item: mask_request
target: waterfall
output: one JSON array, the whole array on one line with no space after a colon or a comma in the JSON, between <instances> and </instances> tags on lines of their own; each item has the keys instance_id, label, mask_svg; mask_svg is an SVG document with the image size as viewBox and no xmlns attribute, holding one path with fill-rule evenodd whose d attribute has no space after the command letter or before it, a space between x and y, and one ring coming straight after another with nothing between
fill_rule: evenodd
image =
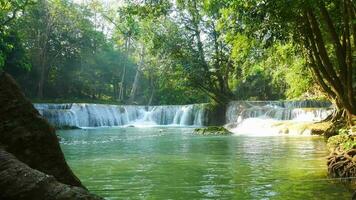
<instances>
[{"instance_id":1,"label":"waterfall","mask_svg":"<svg viewBox=\"0 0 356 200\"><path fill-rule=\"evenodd\" d=\"M118 105L91 104L77 103L70 103L68 104L34 104L35 107L43 117L56 127L95 127L118 126L156 126L161 125L184 126L204 126L204 104L183 105L151 106Z\"/></svg>"},{"instance_id":2,"label":"waterfall","mask_svg":"<svg viewBox=\"0 0 356 200\"><path fill-rule=\"evenodd\" d=\"M319 101L234 101L229 103L226 114L226 120L227 124L226 127L233 132L239 134L254 134L275 133L279 131L274 126L274 124L284 122L292 121L294 124L320 121L326 118L333 110L329 102Z\"/></svg>"},{"instance_id":3,"label":"waterfall","mask_svg":"<svg viewBox=\"0 0 356 200\"><path fill-rule=\"evenodd\" d=\"M144 127L151 126L202 126L207 125L208 110L206 104L178 105L150 106L122 105L89 104L79 103L69 103L67 104L35 104L36 109L40 112L40 114L56 127L96 127L129 126ZM255 133L276 132L276 130L270 128L276 123L293 121L293 124L299 123L319 121L327 117L333 110L329 102L317 101L233 101L228 104L226 114L226 127L233 132L238 133Z\"/></svg>"}]
</instances>

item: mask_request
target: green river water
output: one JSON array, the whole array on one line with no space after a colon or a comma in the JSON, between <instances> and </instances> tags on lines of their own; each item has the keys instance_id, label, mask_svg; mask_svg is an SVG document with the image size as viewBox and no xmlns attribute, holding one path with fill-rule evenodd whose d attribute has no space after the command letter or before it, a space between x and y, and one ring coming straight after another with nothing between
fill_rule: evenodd
<instances>
[{"instance_id":1,"label":"green river water","mask_svg":"<svg viewBox=\"0 0 356 200\"><path fill-rule=\"evenodd\" d=\"M326 161L327 151L323 139L316 137L273 136L267 137L229 136L201 136L193 135L192 128L157 127L153 128L133 128L108 128L73 130L57 131L62 138L61 145L68 163L75 173L89 190L108 199L217 199L266 200L271 199L290 200L306 200L310 199L321 200L328 200L351 199L351 193L341 184L327 179L326 172Z\"/></svg>"}]
</instances>

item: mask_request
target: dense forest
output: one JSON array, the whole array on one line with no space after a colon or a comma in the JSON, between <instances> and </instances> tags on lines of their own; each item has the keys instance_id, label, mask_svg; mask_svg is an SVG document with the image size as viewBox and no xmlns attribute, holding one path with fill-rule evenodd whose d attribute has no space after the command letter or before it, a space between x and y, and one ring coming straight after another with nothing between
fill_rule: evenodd
<instances>
[{"instance_id":1,"label":"dense forest","mask_svg":"<svg viewBox=\"0 0 356 200\"><path fill-rule=\"evenodd\" d=\"M96 199L109 198L158 199L337 199L356 198L356 192L351 196L350 192L356 190L356 0L0 0L0 199Z\"/></svg>"},{"instance_id":2,"label":"dense forest","mask_svg":"<svg viewBox=\"0 0 356 200\"><path fill-rule=\"evenodd\" d=\"M78 101L100 101L130 104L182 104L213 101L223 104L231 100L266 100L320 98L324 96L333 101L342 111L346 110L349 115L356 114L354 56L356 27L354 23L356 6L353 0L333 1L285 1L262 1L258 0L240 1L205 0L201 1L180 0L174 1L161 0L155 1L104 1L38 0L1 0L0 59L0 67L14 76L29 97L35 100ZM346 113L340 112L339 116Z\"/></svg>"}]
</instances>

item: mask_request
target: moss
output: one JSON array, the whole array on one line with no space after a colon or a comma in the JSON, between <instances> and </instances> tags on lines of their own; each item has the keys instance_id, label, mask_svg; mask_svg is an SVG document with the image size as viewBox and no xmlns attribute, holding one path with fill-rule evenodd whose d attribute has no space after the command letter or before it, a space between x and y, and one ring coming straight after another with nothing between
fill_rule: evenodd
<instances>
[{"instance_id":1,"label":"moss","mask_svg":"<svg viewBox=\"0 0 356 200\"><path fill-rule=\"evenodd\" d=\"M332 151L337 148L339 148L343 151L348 151L348 150L356 148L356 140L355 135L348 134L353 130L345 129L347 128L342 128L338 130L339 134L334 136L330 137L327 142L327 145L330 151Z\"/></svg>"},{"instance_id":2,"label":"moss","mask_svg":"<svg viewBox=\"0 0 356 200\"><path fill-rule=\"evenodd\" d=\"M231 135L232 133L223 127L221 126L207 126L209 127L200 128L196 128L194 131L195 134L204 135Z\"/></svg>"},{"instance_id":3,"label":"moss","mask_svg":"<svg viewBox=\"0 0 356 200\"><path fill-rule=\"evenodd\" d=\"M335 149L340 146L349 141L349 136L345 134L340 134L342 135L338 135L330 137L327 141L327 145L329 149L329 150L333 151L331 150Z\"/></svg>"}]
</instances>

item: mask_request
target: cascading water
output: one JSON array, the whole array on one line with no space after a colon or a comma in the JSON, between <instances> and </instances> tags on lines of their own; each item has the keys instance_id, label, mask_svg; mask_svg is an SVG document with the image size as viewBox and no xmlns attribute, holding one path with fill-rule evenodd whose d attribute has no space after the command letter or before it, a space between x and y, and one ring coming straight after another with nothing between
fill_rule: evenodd
<instances>
[{"instance_id":1,"label":"cascading water","mask_svg":"<svg viewBox=\"0 0 356 200\"><path fill-rule=\"evenodd\" d=\"M332 111L331 105L329 102L315 101L234 101L229 103L226 114L226 118L227 122L226 126L228 129L236 134L252 134L256 135L277 134L282 131L273 126L278 123L292 121L294 124L318 121L325 119Z\"/></svg>"},{"instance_id":2,"label":"cascading water","mask_svg":"<svg viewBox=\"0 0 356 200\"><path fill-rule=\"evenodd\" d=\"M176 105L168 106L152 106L114 105L92 104L81 104L73 103L71 104L35 104L36 109L38 109L41 115L56 127L93 127L116 126L127 126L131 125L136 126L150 126L165 125L188 126L204 126L204 104L185 105L181 106Z\"/></svg>"},{"instance_id":3,"label":"cascading water","mask_svg":"<svg viewBox=\"0 0 356 200\"><path fill-rule=\"evenodd\" d=\"M207 125L207 119L210 115L206 108L206 104L153 106L115 105L91 104L82 104L73 103L69 104L35 104L35 107L39 110L40 114L56 127L94 127L117 126L145 126L163 126L167 125L176 126L202 126ZM293 122L293 124L308 122L319 121L327 117L332 111L331 104L327 102L315 101L233 101L228 104L226 114L226 127L231 131L237 134L268 134L281 132L274 127L274 124L284 122Z\"/></svg>"}]
</instances>

